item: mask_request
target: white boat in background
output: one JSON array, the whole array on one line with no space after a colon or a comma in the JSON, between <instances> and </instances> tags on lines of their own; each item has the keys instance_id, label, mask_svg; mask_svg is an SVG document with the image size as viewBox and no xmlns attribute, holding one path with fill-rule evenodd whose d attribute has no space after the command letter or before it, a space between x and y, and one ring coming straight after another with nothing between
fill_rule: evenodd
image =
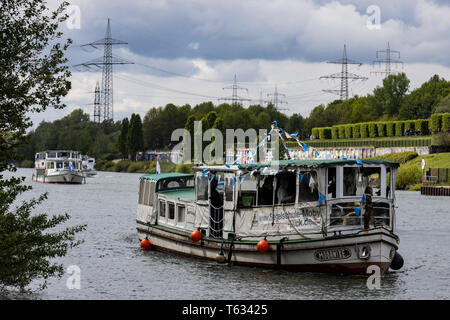
<instances>
[{"instance_id":1,"label":"white boat in background","mask_svg":"<svg viewBox=\"0 0 450 320\"><path fill-rule=\"evenodd\" d=\"M51 183L80 184L85 183L85 175L82 171L82 162L81 153L77 151L65 150L49 150L36 153L35 158L35 170L31 179L36 182Z\"/></svg>"},{"instance_id":2,"label":"white boat in background","mask_svg":"<svg viewBox=\"0 0 450 320\"><path fill-rule=\"evenodd\" d=\"M88 178L96 175L97 174L97 170L96 172L95 167L96 161L95 163L95 158L89 157L87 155L83 155L82 158L82 170Z\"/></svg>"},{"instance_id":3,"label":"white boat in background","mask_svg":"<svg viewBox=\"0 0 450 320\"><path fill-rule=\"evenodd\" d=\"M142 175L140 185L136 219L138 235L142 248L173 252L240 265L267 267L306 271L358 274L368 274L368 267L378 267L381 275L390 268L396 270L402 267L403 259L397 252L400 238L395 234L395 183L398 163L375 160L282 160L273 165L261 163L225 166L194 166L194 174L167 173Z\"/></svg>"}]
</instances>

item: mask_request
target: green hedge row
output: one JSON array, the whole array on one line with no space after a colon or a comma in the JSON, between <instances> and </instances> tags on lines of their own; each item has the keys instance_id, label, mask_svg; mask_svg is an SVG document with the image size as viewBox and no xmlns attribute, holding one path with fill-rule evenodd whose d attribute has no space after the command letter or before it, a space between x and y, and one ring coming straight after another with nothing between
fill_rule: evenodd
<instances>
[{"instance_id":1,"label":"green hedge row","mask_svg":"<svg viewBox=\"0 0 450 320\"><path fill-rule=\"evenodd\" d=\"M430 137L419 138L415 137L406 137L404 138L387 138L383 139L377 138L373 139L369 138L365 139L359 139L343 140L339 139L333 140L320 140L304 141L307 145L312 147L319 148L349 147L375 147L380 148L385 147L389 148L396 147L422 147L431 146L432 142L432 138ZM298 147L297 142L293 141L288 141L287 144L288 147Z\"/></svg>"},{"instance_id":2,"label":"green hedge row","mask_svg":"<svg viewBox=\"0 0 450 320\"><path fill-rule=\"evenodd\" d=\"M442 114L433 114L430 119L425 119L401 121L371 122L337 125L331 127L317 128L312 128L312 135L322 140L325 139L332 139L334 140L341 139L376 138L381 137L403 137L408 130L420 131L420 136L428 136L432 131L432 134L436 134L441 131L446 131L450 129L450 113L446 113ZM324 129L321 135L320 133L320 129Z\"/></svg>"}]
</instances>

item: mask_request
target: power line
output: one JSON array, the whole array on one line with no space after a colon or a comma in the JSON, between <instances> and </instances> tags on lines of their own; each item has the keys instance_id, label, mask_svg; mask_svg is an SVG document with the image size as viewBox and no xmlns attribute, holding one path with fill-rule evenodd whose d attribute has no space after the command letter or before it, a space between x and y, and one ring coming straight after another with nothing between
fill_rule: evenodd
<instances>
[{"instance_id":1,"label":"power line","mask_svg":"<svg viewBox=\"0 0 450 320\"><path fill-rule=\"evenodd\" d=\"M276 109L280 111L282 110L286 110L288 109L279 107L279 104L286 104L289 102L278 99L280 96L286 98L286 95L281 93L278 93L277 86L275 86L275 89L273 94L267 94L268 98L269 96L273 96L273 98L272 102L275 108Z\"/></svg>"},{"instance_id":2,"label":"power line","mask_svg":"<svg viewBox=\"0 0 450 320\"><path fill-rule=\"evenodd\" d=\"M362 63L351 60L347 58L346 44L344 44L343 56L340 60L328 62L329 63L338 64L342 64L342 69L340 73L331 74L331 75L319 77L322 79L324 78L333 79L341 79L340 90L322 90L325 92L331 93L339 95L341 100L348 100L348 79L355 80L367 80L368 78L351 73L348 72L348 64L356 64L360 66L362 65Z\"/></svg>"}]
</instances>

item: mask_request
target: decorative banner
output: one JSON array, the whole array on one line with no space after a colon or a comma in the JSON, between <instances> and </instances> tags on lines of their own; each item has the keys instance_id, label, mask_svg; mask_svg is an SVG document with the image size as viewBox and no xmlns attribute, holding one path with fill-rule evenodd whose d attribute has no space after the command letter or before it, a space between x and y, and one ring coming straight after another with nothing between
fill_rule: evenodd
<instances>
[{"instance_id":1,"label":"decorative banner","mask_svg":"<svg viewBox=\"0 0 450 320\"><path fill-rule=\"evenodd\" d=\"M205 178L205 174L209 171L208 169L204 169L202 172L202 179Z\"/></svg>"},{"instance_id":2,"label":"decorative banner","mask_svg":"<svg viewBox=\"0 0 450 320\"><path fill-rule=\"evenodd\" d=\"M308 147L305 143L304 145L304 152L307 152L308 148Z\"/></svg>"},{"instance_id":3,"label":"decorative banner","mask_svg":"<svg viewBox=\"0 0 450 320\"><path fill-rule=\"evenodd\" d=\"M355 207L354 210L357 217L359 217L359 216L361 212L361 207Z\"/></svg>"},{"instance_id":4,"label":"decorative banner","mask_svg":"<svg viewBox=\"0 0 450 320\"><path fill-rule=\"evenodd\" d=\"M345 157L343 157L342 160L346 161L348 159Z\"/></svg>"},{"instance_id":5,"label":"decorative banner","mask_svg":"<svg viewBox=\"0 0 450 320\"><path fill-rule=\"evenodd\" d=\"M360 160L356 160L356 163L362 166L363 166L363 162Z\"/></svg>"},{"instance_id":6,"label":"decorative banner","mask_svg":"<svg viewBox=\"0 0 450 320\"><path fill-rule=\"evenodd\" d=\"M236 182L236 176L233 176L233 179L232 186L234 186Z\"/></svg>"},{"instance_id":7,"label":"decorative banner","mask_svg":"<svg viewBox=\"0 0 450 320\"><path fill-rule=\"evenodd\" d=\"M324 201L326 200L326 196L321 193L319 195L318 203L319 205Z\"/></svg>"},{"instance_id":8,"label":"decorative banner","mask_svg":"<svg viewBox=\"0 0 450 320\"><path fill-rule=\"evenodd\" d=\"M215 176L216 175L212 174L210 179L209 182L210 183L211 183Z\"/></svg>"}]
</instances>

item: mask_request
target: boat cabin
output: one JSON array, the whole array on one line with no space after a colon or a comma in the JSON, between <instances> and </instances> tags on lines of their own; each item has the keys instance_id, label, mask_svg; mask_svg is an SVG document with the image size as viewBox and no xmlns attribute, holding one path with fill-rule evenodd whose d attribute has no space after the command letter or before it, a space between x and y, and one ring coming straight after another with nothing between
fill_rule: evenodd
<instances>
[{"instance_id":1,"label":"boat cabin","mask_svg":"<svg viewBox=\"0 0 450 320\"><path fill-rule=\"evenodd\" d=\"M194 174L169 173L143 175L140 180L137 222L144 225L174 230L180 232L191 232L198 228L207 237L220 241L224 239L250 239L264 236L268 239L320 239L338 234L355 233L373 228L383 227L393 232L395 221L394 209L395 205L394 186L398 164L379 160L285 160L269 163L262 163L225 166L202 166L194 167Z\"/></svg>"}]
</instances>

